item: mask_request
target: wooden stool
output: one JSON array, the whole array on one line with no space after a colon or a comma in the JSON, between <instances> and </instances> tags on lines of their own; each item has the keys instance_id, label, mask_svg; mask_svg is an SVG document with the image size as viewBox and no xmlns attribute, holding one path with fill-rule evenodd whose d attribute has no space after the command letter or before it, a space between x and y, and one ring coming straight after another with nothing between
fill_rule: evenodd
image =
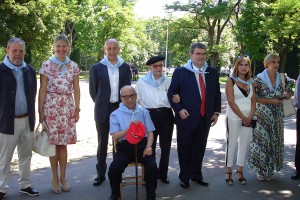
<instances>
[{"instance_id":1,"label":"wooden stool","mask_svg":"<svg viewBox=\"0 0 300 200\"><path fill-rule=\"evenodd\" d=\"M121 178L122 182L120 184L120 190L121 200L123 200L123 196L122 189L123 186L132 185L136 185L136 176L126 176ZM137 163L138 168L141 169L141 174L139 173L137 174L138 182L137 184L141 184L143 185L145 184L144 177L144 165L143 167L142 163ZM127 167L135 167L135 162L133 162L129 164L128 165Z\"/></svg>"}]
</instances>

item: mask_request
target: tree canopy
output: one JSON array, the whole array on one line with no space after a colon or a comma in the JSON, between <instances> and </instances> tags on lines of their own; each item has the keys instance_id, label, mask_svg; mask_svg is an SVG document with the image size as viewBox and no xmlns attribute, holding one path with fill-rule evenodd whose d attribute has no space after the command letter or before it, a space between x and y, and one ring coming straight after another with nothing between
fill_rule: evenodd
<instances>
[{"instance_id":1,"label":"tree canopy","mask_svg":"<svg viewBox=\"0 0 300 200\"><path fill-rule=\"evenodd\" d=\"M52 53L52 43L55 36L62 33L67 35L72 45L71 59L77 62L84 70L88 70L89 66L103 57L103 46L106 39L115 38L121 42L121 55L126 62L133 63L146 70L144 63L152 55L167 55L167 67L184 65L189 56L189 46L196 41L204 42L209 47L208 56L210 66L219 67L231 64L238 54L248 54L254 63L261 63L266 53L275 52L281 56L281 70L285 71L284 67L289 60L288 55L292 52L299 56L299 38L300 2L292 0L192 0L184 4L179 1L164 6L169 13L169 19L156 17L148 19L137 19L134 14L134 6L137 0L22 0L18 1L12 0L5 0L0 2L0 43L3 50L10 37L21 37L26 43L26 61L38 69L43 61L49 58ZM184 16L176 17L177 11L186 12ZM0 59L6 54L1 50Z\"/></svg>"}]
</instances>

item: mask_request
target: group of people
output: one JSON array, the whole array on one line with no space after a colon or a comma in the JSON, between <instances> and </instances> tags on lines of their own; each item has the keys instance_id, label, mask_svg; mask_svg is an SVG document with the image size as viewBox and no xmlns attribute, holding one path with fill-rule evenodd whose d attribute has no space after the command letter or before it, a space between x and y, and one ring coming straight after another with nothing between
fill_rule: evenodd
<instances>
[{"instance_id":1,"label":"group of people","mask_svg":"<svg viewBox=\"0 0 300 200\"><path fill-rule=\"evenodd\" d=\"M90 95L95 104L94 113L98 141L96 171L97 175L92 185L99 186L105 181L107 170L111 188L110 200L119 200L122 174L129 163L136 160L145 166L146 200L156 199L157 180L161 180L164 184L169 184L168 173L170 152L174 123L177 127L177 146L180 171L179 176L180 185L184 188L189 188L190 179L203 186L209 186L202 173L202 165L210 128L216 124L221 111L221 96L218 73L216 69L208 66L206 59L207 47L201 43L192 43L189 54L190 58L184 66L175 70L172 79L165 76L163 72L163 56L152 56L146 63L150 72L139 79L134 89L131 85L132 73L128 64L119 56L121 44L115 39L107 39L104 45L105 56L101 61L93 65L90 70L89 85ZM257 174L258 180L272 180L273 173L282 169L283 155L283 99L291 99L294 80L284 76L285 87L283 87L279 72L279 56L275 54L268 54L264 61L265 70L252 79L251 64L249 57L243 56L237 58L233 71L227 81L225 90L228 102L226 116L227 143L226 152L226 184L233 185L232 175L235 150L238 143L237 162L237 177L240 184L246 184L243 172L247 152L249 148L249 165ZM30 179L30 162L32 154L32 139L35 123L35 101L37 90L36 72L32 67L24 62L25 50L25 42L18 38L13 38L8 41L5 59L0 65L0 94L1 98L0 113L0 200L6 196L9 188L7 182L10 170L10 163L16 146L18 146L20 177L20 192L33 196L39 195L38 191L32 187ZM43 63L40 70L40 87L38 97L38 105L39 121L47 125L51 144L56 145L56 155L49 158L52 171L52 189L54 193L69 192L71 188L66 178L67 152L67 144L76 144L76 123L79 119L80 107L79 68L77 64L69 59L70 44L66 35L60 35L55 38L53 45L53 56ZM131 123L142 124L145 128L144 135L137 145L137 154L135 154L135 146L127 138ZM297 113L297 125L296 170L291 178L296 179L300 177L299 149L300 113L298 108ZM106 160L109 135L111 135L114 143L113 160L108 169ZM161 153L159 164L156 163L156 149L158 137ZM300 85L298 77L295 96L296 101L300 100Z\"/></svg>"},{"instance_id":2,"label":"group of people","mask_svg":"<svg viewBox=\"0 0 300 200\"><path fill-rule=\"evenodd\" d=\"M25 53L25 42L19 38L13 38L8 41L4 60L0 65L0 94L1 98L0 111L0 200L4 199L9 189L7 183L10 172L11 161L14 151L17 145L20 179L18 180L20 187L20 192L31 196L35 196L39 195L39 191L32 187L30 177L30 168L32 153L32 149L33 133L35 125L35 104L37 89L37 81L35 69L24 61ZM49 158L52 171L52 186L53 192L58 193L62 191L69 192L71 189L66 177L67 155L67 145L77 143L75 123L79 120L80 105L79 68L77 64L69 59L70 50L71 48L68 38L64 35L58 35L55 39L53 45L53 56L43 63L40 70L40 87L38 97L38 110L40 123L44 123L48 130L50 144L56 145L56 152L55 156ZM58 167L60 172L58 174Z\"/></svg>"},{"instance_id":3,"label":"group of people","mask_svg":"<svg viewBox=\"0 0 300 200\"><path fill-rule=\"evenodd\" d=\"M144 124L146 135L137 145L137 160L145 166L145 176L147 200L156 199L157 180L160 179L164 184L169 184L168 173L169 159L174 123L177 125L178 153L180 168L179 180L182 187L188 188L190 179L204 186L209 185L203 178L201 169L210 127L216 124L221 110L221 95L218 74L215 68L209 67L206 62L206 46L201 43L196 43L191 46L189 59L184 67L175 70L172 80L163 74L163 62L166 57L160 56L151 57L146 63L149 68L149 73L138 80L135 87L130 86L131 82L130 68L118 55L121 47L116 39L110 39L105 42L104 49L106 55L100 62L93 65L90 71L89 88L91 97L95 103L94 115L98 134L97 171L97 176L92 185L100 186L104 180L107 169L106 159L107 155L108 134L112 135L113 141L117 151L113 153L113 160L108 170L108 175L112 191L109 200L117 200L120 196L120 186L122 174L129 163L135 160L134 145L127 141L127 136L131 122ZM156 161L155 154L158 136L161 155L158 167ZM175 113L175 118L173 112L172 107Z\"/></svg>"},{"instance_id":4,"label":"group of people","mask_svg":"<svg viewBox=\"0 0 300 200\"><path fill-rule=\"evenodd\" d=\"M274 171L279 171L283 168L284 142L284 124L283 99L289 99L293 96L292 87L295 81L286 76L281 76L279 72L279 55L272 53L265 56L264 63L265 70L252 79L251 64L250 60L248 56L242 56L237 59L232 73L226 83L226 94L228 102L226 116L227 142L225 162L227 167L225 180L228 185L233 185L232 172L232 168L236 146L238 143L237 154L237 178L240 184L246 184L246 180L243 175L243 168L245 163L247 150L249 149L248 163L251 169L256 172L258 180L264 181L265 180L271 181ZM297 170L292 176L293 180L299 177L299 173Z\"/></svg>"}]
</instances>

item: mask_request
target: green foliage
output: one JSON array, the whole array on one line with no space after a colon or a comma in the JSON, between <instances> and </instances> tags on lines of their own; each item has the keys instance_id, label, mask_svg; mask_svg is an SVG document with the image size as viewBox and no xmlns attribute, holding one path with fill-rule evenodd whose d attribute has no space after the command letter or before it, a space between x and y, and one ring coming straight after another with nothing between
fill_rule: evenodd
<instances>
[{"instance_id":1,"label":"green foliage","mask_svg":"<svg viewBox=\"0 0 300 200\"><path fill-rule=\"evenodd\" d=\"M48 55L50 48L49 42L52 38L63 25L62 20L65 17L60 13L64 13L64 8L61 1L57 0L49 0L39 1L26 0L22 1L5 1L0 3L0 20L1 28L0 43L2 47L5 47L8 40L12 37L19 37L23 39L26 43L26 49L27 53L25 59L25 61L31 64L37 68L41 63Z\"/></svg>"},{"instance_id":2,"label":"green foliage","mask_svg":"<svg viewBox=\"0 0 300 200\"><path fill-rule=\"evenodd\" d=\"M235 9L240 5L241 0L235 1L231 0L227 1L221 1L209 0L207 1L189 1L189 3L185 5L181 5L181 4L177 2L172 5L168 5L167 8L174 11L187 11L190 13L189 18L193 19L194 25L190 30L198 29L198 36L193 38L193 41L201 41L207 44L209 49L209 54L208 56L210 60L211 66L216 67L218 63L219 57L220 54L228 50L228 45L226 45L226 42L221 42L222 35L227 28L229 28L229 22L233 14Z\"/></svg>"},{"instance_id":3,"label":"green foliage","mask_svg":"<svg viewBox=\"0 0 300 200\"><path fill-rule=\"evenodd\" d=\"M266 45L265 40L265 32L263 28L263 23L265 19L264 15L259 14L264 12L264 8L261 3L249 0L248 0L246 4L243 5L242 10L242 17L238 20L237 25L237 30L238 34L237 36L237 40L244 43L246 46L246 52L243 52L243 54L247 54L251 56L252 61L260 61L265 57L261 53Z\"/></svg>"},{"instance_id":4,"label":"green foliage","mask_svg":"<svg viewBox=\"0 0 300 200\"><path fill-rule=\"evenodd\" d=\"M259 0L252 1L248 0L242 10L242 18L238 22L238 30L239 34L237 39L245 44L247 53L252 55L252 61L261 61L267 52L274 52L279 53L281 60L281 70L284 71L286 56L288 52L292 51L294 43L299 42L299 35L300 29L299 25L300 19L300 2L292 0L277 0L275 1Z\"/></svg>"},{"instance_id":5,"label":"green foliage","mask_svg":"<svg viewBox=\"0 0 300 200\"><path fill-rule=\"evenodd\" d=\"M85 70L89 70L89 66L103 57L103 46L105 41L110 38L115 38L121 42L121 55L125 61L136 64L140 71L147 70L145 63L150 56L157 55L165 55L167 46L168 66L182 66L189 57L189 48L192 43L197 41L206 43L209 47L208 56L211 66L227 66L239 54L249 54L254 63L260 63L267 52L276 52L280 54L281 62L285 62L286 54L299 45L299 38L300 28L299 24L300 16L300 1L288 0L222 0L190 1L185 5L178 1L166 6L168 11L187 11L185 17L177 18L171 15L171 19L163 19L156 17L145 20L136 20L133 11L136 0L24 0L20 1L6 0L0 2L0 48L0 60L5 56L4 49L8 40L12 37L21 37L26 43L26 56L25 61L39 69L42 63L52 55L52 43L55 36L60 33L66 33L72 45L71 59L75 61ZM168 45L166 38L168 30Z\"/></svg>"}]
</instances>

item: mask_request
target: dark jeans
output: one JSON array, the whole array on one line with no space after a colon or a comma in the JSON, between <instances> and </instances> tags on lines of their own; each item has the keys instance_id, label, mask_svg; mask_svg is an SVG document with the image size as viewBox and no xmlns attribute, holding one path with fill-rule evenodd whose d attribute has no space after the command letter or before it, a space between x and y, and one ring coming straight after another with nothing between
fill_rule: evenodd
<instances>
[{"instance_id":1,"label":"dark jeans","mask_svg":"<svg viewBox=\"0 0 300 200\"><path fill-rule=\"evenodd\" d=\"M108 174L112 191L112 195L116 196L120 196L120 184L123 172L124 172L128 164L135 161L135 145L131 144L126 141L122 141L122 143L118 143L116 146L117 151L113 160L109 168ZM152 199L156 196L155 192L157 187L157 170L158 172L156 160L154 155L148 156L143 157L143 152L146 146L147 140L145 137L141 142L138 143L137 150L137 154L138 162L140 162L144 165L145 169L145 173L146 191L147 197Z\"/></svg>"}]
</instances>

